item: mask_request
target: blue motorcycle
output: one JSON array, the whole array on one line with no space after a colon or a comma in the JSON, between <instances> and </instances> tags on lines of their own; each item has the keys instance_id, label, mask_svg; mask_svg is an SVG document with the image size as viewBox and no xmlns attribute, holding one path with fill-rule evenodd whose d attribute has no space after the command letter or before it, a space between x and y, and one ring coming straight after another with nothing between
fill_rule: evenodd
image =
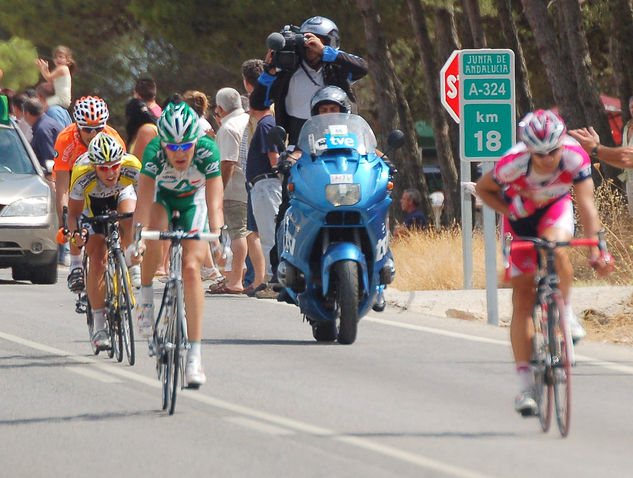
<instances>
[{"instance_id":1,"label":"blue motorcycle","mask_svg":"<svg viewBox=\"0 0 633 478\"><path fill-rule=\"evenodd\" d=\"M378 311L385 306L381 290L394 279L395 268L389 245L388 213L391 202L392 177L393 168L382 155L377 154L377 142L372 130L362 117L351 114L336 113L314 116L303 125L297 144L303 154L289 172L287 187L290 197L290 205L277 232L279 263L277 272L279 280L291 300L300 307L301 312L312 326L314 338L318 341L337 341L342 344L351 344L356 340L358 322L374 305ZM399 148L404 142L404 135L396 129L388 139L390 149ZM281 146L286 135L283 128L275 127L270 135Z\"/></svg>"}]
</instances>

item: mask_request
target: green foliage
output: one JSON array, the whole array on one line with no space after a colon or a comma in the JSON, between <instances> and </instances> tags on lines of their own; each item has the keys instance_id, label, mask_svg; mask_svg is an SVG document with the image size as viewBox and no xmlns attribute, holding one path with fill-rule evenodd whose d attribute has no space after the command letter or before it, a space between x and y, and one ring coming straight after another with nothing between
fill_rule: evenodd
<instances>
[{"instance_id":1,"label":"green foliage","mask_svg":"<svg viewBox=\"0 0 633 478\"><path fill-rule=\"evenodd\" d=\"M37 57L37 53L35 47L30 41L16 37L12 37L8 42L0 42L0 69L2 69L4 74L2 85L13 89L17 91L33 85L38 81L39 72L34 62Z\"/></svg>"}]
</instances>

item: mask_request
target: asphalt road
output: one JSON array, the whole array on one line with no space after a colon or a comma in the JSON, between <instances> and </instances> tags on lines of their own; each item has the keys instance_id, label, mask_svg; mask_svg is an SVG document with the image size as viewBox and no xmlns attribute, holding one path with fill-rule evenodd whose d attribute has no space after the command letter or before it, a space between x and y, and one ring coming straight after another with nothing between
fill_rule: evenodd
<instances>
[{"instance_id":1,"label":"asphalt road","mask_svg":"<svg viewBox=\"0 0 633 478\"><path fill-rule=\"evenodd\" d=\"M523 419L512 410L517 385L508 342L508 330L462 320L442 319L394 310L368 316L360 322L357 342L351 346L316 344L296 308L270 301L231 296L206 298L202 359L209 382L198 391L182 391L173 417L160 411L160 392L154 364L143 341L136 341L139 354L134 368L90 353L84 317L74 313L74 298L65 288L65 269L60 269L60 282L52 287L11 282L9 270L0 270L0 476L126 477L131 476L303 477L550 476L630 476L633 465L633 415L630 404L633 393L633 350L627 347L584 342L577 349L578 365L574 370L572 423L569 438L561 439L556 428L543 435L535 419Z\"/></svg>"}]
</instances>

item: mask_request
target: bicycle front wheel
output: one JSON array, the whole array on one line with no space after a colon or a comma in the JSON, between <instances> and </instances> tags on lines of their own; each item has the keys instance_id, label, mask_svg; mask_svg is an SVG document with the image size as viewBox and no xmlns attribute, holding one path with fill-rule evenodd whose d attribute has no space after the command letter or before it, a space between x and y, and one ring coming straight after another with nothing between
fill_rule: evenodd
<instances>
[{"instance_id":1,"label":"bicycle front wheel","mask_svg":"<svg viewBox=\"0 0 633 478\"><path fill-rule=\"evenodd\" d=\"M175 327L175 344L173 358L173 372L172 397L170 411L170 415L173 415L175 408L179 377L182 371L182 360L184 356L183 326L184 322L184 294L182 282L179 282L176 288L176 298L175 319L174 323Z\"/></svg>"},{"instance_id":2,"label":"bicycle front wheel","mask_svg":"<svg viewBox=\"0 0 633 478\"><path fill-rule=\"evenodd\" d=\"M532 316L534 329L532 363L532 369L534 380L535 399L537 403L539 420L542 430L546 433L550 427L553 396L553 386L551 378L548 355L547 315L546 310L541 304L537 304L534 309Z\"/></svg>"},{"instance_id":3,"label":"bicycle front wheel","mask_svg":"<svg viewBox=\"0 0 633 478\"><path fill-rule=\"evenodd\" d=\"M571 343L568 339L567 329L567 320L563 301L560 296L556 296L548 305L548 313L549 341L555 404L556 414L559 430L563 437L568 436L571 416L571 397L572 393L571 384Z\"/></svg>"},{"instance_id":4,"label":"bicycle front wheel","mask_svg":"<svg viewBox=\"0 0 633 478\"><path fill-rule=\"evenodd\" d=\"M117 275L119 280L118 295L118 310L120 321L120 328L123 344L129 365L132 366L135 364L135 348L132 313L133 296L131 290L128 270L123 253L119 250L116 256L118 267Z\"/></svg>"},{"instance_id":5,"label":"bicycle front wheel","mask_svg":"<svg viewBox=\"0 0 633 478\"><path fill-rule=\"evenodd\" d=\"M167 284L170 289L167 293L171 296L167 298L167 307L164 309L166 314L166 323L161 329L161 333L159 337L160 347L159 359L160 361L160 374L162 385L162 406L163 410L169 409L171 415L175 403L174 384L175 380L174 359L176 347L176 329L177 311L174 303L176 298L173 295L173 285Z\"/></svg>"}]
</instances>

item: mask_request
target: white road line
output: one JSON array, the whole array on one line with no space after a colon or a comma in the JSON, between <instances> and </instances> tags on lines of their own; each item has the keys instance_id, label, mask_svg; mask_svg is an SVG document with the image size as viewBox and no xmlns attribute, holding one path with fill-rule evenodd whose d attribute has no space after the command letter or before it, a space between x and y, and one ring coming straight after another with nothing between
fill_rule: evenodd
<instances>
[{"instance_id":1,"label":"white road line","mask_svg":"<svg viewBox=\"0 0 633 478\"><path fill-rule=\"evenodd\" d=\"M455 332L429 327L399 322L371 317L366 317L361 320L389 326L417 331L475 342L494 344L497 345L510 346L510 342L507 341L482 337ZM576 353L575 356L577 362L589 362L588 365L598 366L607 369L630 375L633 375L633 367L619 364L614 362L606 361L593 357Z\"/></svg>"},{"instance_id":2,"label":"white road line","mask_svg":"<svg viewBox=\"0 0 633 478\"><path fill-rule=\"evenodd\" d=\"M121 383L121 381L114 377L108 374L105 374L91 370L87 368L72 366L74 367L67 367L66 370L89 378L97 380L104 383Z\"/></svg>"},{"instance_id":3,"label":"white road line","mask_svg":"<svg viewBox=\"0 0 633 478\"><path fill-rule=\"evenodd\" d=\"M247 428L271 435L282 436L291 435L295 433L291 430L248 418L241 416L234 416L232 417L225 417L224 420Z\"/></svg>"},{"instance_id":4,"label":"white road line","mask_svg":"<svg viewBox=\"0 0 633 478\"><path fill-rule=\"evenodd\" d=\"M453 338L457 338L474 342L487 343L506 346L509 345L509 341L488 338L476 336L434 328L399 322L371 317L365 317L361 320L366 321L373 322L394 327L420 331Z\"/></svg>"},{"instance_id":5,"label":"white road line","mask_svg":"<svg viewBox=\"0 0 633 478\"><path fill-rule=\"evenodd\" d=\"M391 458L416 465L427 469L457 477L472 478L480 478L486 476L467 469L455 466L418 454L412 453L366 439L342 434L338 432L299 421L243 406L202 394L198 391L182 390L178 394L190 399L249 417L271 423L282 429L284 428L308 434L322 436ZM95 359L73 355L69 352L6 333L0 332L0 338L55 355L59 355L74 361L96 367L101 371L122 377L156 388L160 388L159 382L133 372L102 363L98 363ZM242 424L246 423L242 419Z\"/></svg>"}]
</instances>

